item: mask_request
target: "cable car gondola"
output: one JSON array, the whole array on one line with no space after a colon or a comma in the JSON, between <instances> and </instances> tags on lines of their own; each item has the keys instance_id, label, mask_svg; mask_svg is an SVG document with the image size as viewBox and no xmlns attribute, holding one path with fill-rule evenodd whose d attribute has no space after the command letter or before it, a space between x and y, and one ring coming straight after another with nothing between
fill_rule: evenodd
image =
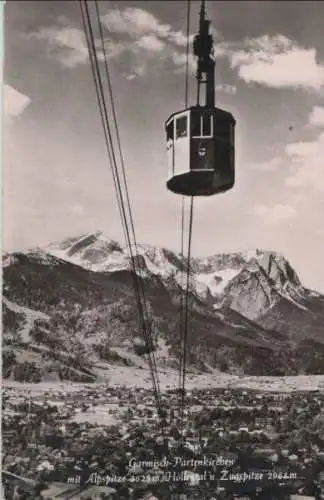
<instances>
[{"instance_id":1,"label":"cable car gondola","mask_svg":"<svg viewBox=\"0 0 324 500\"><path fill-rule=\"evenodd\" d=\"M227 191L234 186L235 178L235 120L232 114L215 106L215 61L213 55L213 39L209 32L210 21L205 19L204 1L202 5L200 16L200 28L199 33L194 40L194 55L198 57L197 70L198 96L196 105L172 114L165 123L167 144L168 177L167 188L174 193L190 196L209 196ZM206 92L205 105L199 105L200 87L204 82Z\"/></svg>"}]
</instances>

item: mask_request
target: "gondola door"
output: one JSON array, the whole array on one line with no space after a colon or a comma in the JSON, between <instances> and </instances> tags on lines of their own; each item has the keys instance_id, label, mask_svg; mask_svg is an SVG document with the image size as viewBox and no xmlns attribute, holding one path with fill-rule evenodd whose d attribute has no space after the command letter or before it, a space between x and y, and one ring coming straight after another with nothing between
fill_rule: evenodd
<instances>
[{"instance_id":1,"label":"gondola door","mask_svg":"<svg viewBox=\"0 0 324 500\"><path fill-rule=\"evenodd\" d=\"M172 178L174 175L174 169L175 171L174 164L174 119L173 117L167 122L166 126L167 144L167 154L168 176L168 180Z\"/></svg>"},{"instance_id":2,"label":"gondola door","mask_svg":"<svg viewBox=\"0 0 324 500\"><path fill-rule=\"evenodd\" d=\"M190 112L186 111L176 115L174 119L175 123L174 138L174 162L175 168L174 175L179 175L188 173L190 166L190 145L189 122Z\"/></svg>"},{"instance_id":3,"label":"gondola door","mask_svg":"<svg viewBox=\"0 0 324 500\"><path fill-rule=\"evenodd\" d=\"M213 127L213 111L199 108L192 111L191 122L191 167L192 170L201 171L213 171L215 167L214 162L214 150Z\"/></svg>"}]
</instances>

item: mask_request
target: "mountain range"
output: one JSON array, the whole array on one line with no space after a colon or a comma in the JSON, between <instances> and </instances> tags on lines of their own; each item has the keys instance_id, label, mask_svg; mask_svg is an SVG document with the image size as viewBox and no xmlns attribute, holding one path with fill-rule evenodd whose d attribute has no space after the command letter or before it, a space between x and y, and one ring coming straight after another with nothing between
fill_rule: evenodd
<instances>
[{"instance_id":1,"label":"mountain range","mask_svg":"<svg viewBox=\"0 0 324 500\"><path fill-rule=\"evenodd\" d=\"M154 353L158 366L174 370L178 366L180 321L179 302L185 286L186 262L181 255L167 249L146 245L139 245L131 250L97 232L66 239L62 242L24 252L6 253L3 258L3 376L19 380L58 380L93 381L98 379L98 367L113 364L127 365L142 369L145 365L145 347L142 341L133 286L132 256L136 255L140 276L145 292L154 343ZM190 264L188 354L189 369L194 373L209 372L216 370L239 374L266 375L324 374L324 296L303 286L296 272L284 256L272 251L254 250L240 253L222 254L192 259Z\"/></svg>"}]
</instances>

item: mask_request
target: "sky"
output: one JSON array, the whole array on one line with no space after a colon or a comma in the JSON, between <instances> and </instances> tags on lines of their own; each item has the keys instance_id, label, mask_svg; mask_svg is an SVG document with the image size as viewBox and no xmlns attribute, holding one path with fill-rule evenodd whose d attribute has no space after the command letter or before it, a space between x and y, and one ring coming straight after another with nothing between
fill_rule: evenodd
<instances>
[{"instance_id":1,"label":"sky","mask_svg":"<svg viewBox=\"0 0 324 500\"><path fill-rule=\"evenodd\" d=\"M234 114L236 121L236 184L232 190L219 196L195 199L192 250L193 255L206 255L257 248L281 252L291 263L306 286L324 292L324 46L322 21L324 14L324 2L246 1L206 1L208 17L212 20L216 58L216 104ZM82 25L78 1L16 1L6 3L4 11L3 164L3 249L9 251L23 250L91 231L102 230L108 237L123 242L123 235ZM164 123L170 114L185 107L186 1L131 1L110 2L102 0L99 5L131 202L137 241L180 251L180 215L181 197L166 190L167 167ZM190 41L198 26L199 2L191 1ZM195 59L190 56L189 103L194 104L196 92L194 73ZM96 21L92 2L88 2L94 26ZM98 55L103 70L102 51Z\"/></svg>"}]
</instances>

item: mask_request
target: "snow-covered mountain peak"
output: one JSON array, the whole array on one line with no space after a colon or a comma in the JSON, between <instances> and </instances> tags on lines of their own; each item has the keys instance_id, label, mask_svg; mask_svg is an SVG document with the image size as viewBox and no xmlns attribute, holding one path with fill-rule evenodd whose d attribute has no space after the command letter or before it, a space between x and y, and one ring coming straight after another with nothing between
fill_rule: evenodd
<instances>
[{"instance_id":1,"label":"snow-covered mountain peak","mask_svg":"<svg viewBox=\"0 0 324 500\"><path fill-rule=\"evenodd\" d=\"M295 301L303 296L304 290L297 275L288 262L281 254L273 251L256 249L251 249L246 251L231 253L216 254L212 256L193 258L191 263L190 289L198 298L210 300L215 303L226 301L227 305L251 317L262 313L263 309L269 307L281 296ZM145 244L138 244L136 248L124 246L109 238L103 232L99 231L94 233L86 234L77 237L69 238L58 244L51 245L46 249L50 254L96 272L111 272L132 269L132 257L136 257L137 270L142 277L158 276L163 281L167 287L183 288L187 285L182 272L186 269L186 263L180 254L161 247ZM236 300L240 295L240 302Z\"/></svg>"},{"instance_id":2,"label":"snow-covered mountain peak","mask_svg":"<svg viewBox=\"0 0 324 500\"><path fill-rule=\"evenodd\" d=\"M299 301L305 297L306 292L297 275L287 260L280 253L268 251L262 251L258 250L251 259L247 261L240 271L236 275L224 288L224 299L225 303L250 319L255 319L284 298L295 303Z\"/></svg>"},{"instance_id":3,"label":"snow-covered mountain peak","mask_svg":"<svg viewBox=\"0 0 324 500\"><path fill-rule=\"evenodd\" d=\"M120 244L114 240L106 237L103 232L99 231L98 232L85 234L78 237L68 238L59 243L50 244L46 249L48 253L90 270L104 272L127 268L128 266L128 260Z\"/></svg>"},{"instance_id":4,"label":"snow-covered mountain peak","mask_svg":"<svg viewBox=\"0 0 324 500\"><path fill-rule=\"evenodd\" d=\"M2 262L2 266L3 268L8 267L18 262L18 259L15 257L11 255L5 255L3 258Z\"/></svg>"}]
</instances>

